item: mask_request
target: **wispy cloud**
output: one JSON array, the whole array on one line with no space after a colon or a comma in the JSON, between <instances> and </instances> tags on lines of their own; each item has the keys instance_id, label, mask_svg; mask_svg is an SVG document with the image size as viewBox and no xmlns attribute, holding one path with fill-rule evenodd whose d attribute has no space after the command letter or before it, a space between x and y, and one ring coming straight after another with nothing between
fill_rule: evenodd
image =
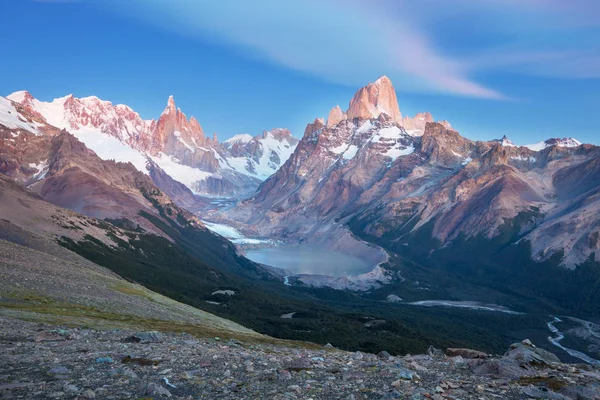
<instances>
[{"instance_id":1,"label":"wispy cloud","mask_svg":"<svg viewBox=\"0 0 600 400\"><path fill-rule=\"evenodd\" d=\"M351 85L361 85L379 75L387 74L394 80L399 90L442 92L465 96L496 99L507 98L504 94L477 81L478 74L506 69L513 71L564 77L598 77L599 56L593 48L573 49L565 38L565 31L596 27L600 21L592 16L582 16L582 11L596 11L596 0L570 0L569 5L561 0L454 0L424 0L420 1L398 0L218 0L132 0L128 1L104 0L103 3L172 31L229 46L249 56L315 75L333 82ZM503 46L479 44L471 49L470 54L459 54L452 46L452 24L456 18L464 19L466 15L473 15L473 36L480 30L491 36L495 35L507 42ZM585 65L575 66L569 63L574 51ZM448 36L437 37L444 32L437 24L448 24ZM558 30L561 36L556 43L551 40ZM500 17L505 24L491 21ZM543 20L534 17L542 14L547 18ZM540 27L546 36L539 38ZM553 19L562 22L551 26ZM457 35L456 41L465 40Z\"/></svg>"}]
</instances>

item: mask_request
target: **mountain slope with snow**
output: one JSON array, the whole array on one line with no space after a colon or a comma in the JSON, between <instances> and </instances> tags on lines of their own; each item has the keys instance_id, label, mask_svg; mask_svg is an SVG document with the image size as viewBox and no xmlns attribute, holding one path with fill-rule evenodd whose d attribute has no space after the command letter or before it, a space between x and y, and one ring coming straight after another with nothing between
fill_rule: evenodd
<instances>
[{"instance_id":1,"label":"mountain slope with snow","mask_svg":"<svg viewBox=\"0 0 600 400\"><path fill-rule=\"evenodd\" d=\"M523 233L537 224L538 229L529 233L526 239L531 243L531 258L543 261L564 252L560 265L571 268L592 257L600 262L598 213L600 206L594 199L600 187L594 174L600 154L600 147L583 145L573 139L548 139L539 150L514 145L508 138L487 142L475 142L463 137L446 123L436 123L424 112L416 120L425 122L423 134L409 132L421 126L400 117L399 109L392 112L396 119L376 107L382 102L376 94L393 92L393 88L382 87L383 80L379 82L373 96L364 95L374 91L372 84L360 90L350 103L357 116L353 118L334 107L327 122L318 119L309 124L302 139L288 161L262 185L254 196L228 212L229 217L257 228L263 236L305 239L328 237L327 230L350 222L361 227L361 234L393 241L393 246L409 241L412 236L424 235L440 246L451 246L458 242L482 237L492 241L501 236L507 222L526 215L544 215L522 225ZM570 180L562 178L568 168L577 167L568 174ZM356 105L355 101L373 101L373 104ZM577 215L589 215L585 221L578 220ZM566 186L571 179L573 188ZM574 198L568 193L579 193Z\"/></svg>"},{"instance_id":2,"label":"mountain slope with snow","mask_svg":"<svg viewBox=\"0 0 600 400\"><path fill-rule=\"evenodd\" d=\"M298 141L287 130L275 129L260 136L239 135L221 144L215 137L209 138L205 136L201 126L194 117L188 118L175 104L173 97L169 98L166 108L157 120L144 120L128 106L114 104L94 97L76 98L71 95L45 102L36 99L29 92L21 91L9 95L0 105L2 114L9 115L8 109L17 105L39 121L54 127L69 131L102 158L125 162L129 161L140 171L147 173L146 164L148 157L174 179L183 183L196 194L209 195L242 196L252 193L260 183L278 169L292 153ZM14 118L5 122L13 126L24 123ZM22 125L26 129L36 131L36 125Z\"/></svg>"}]
</instances>

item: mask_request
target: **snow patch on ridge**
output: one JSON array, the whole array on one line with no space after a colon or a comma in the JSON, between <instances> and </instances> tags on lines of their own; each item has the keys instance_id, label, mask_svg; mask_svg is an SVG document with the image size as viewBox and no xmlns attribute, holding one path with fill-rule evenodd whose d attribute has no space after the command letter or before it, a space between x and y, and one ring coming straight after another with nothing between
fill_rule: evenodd
<instances>
[{"instance_id":1,"label":"snow patch on ridge","mask_svg":"<svg viewBox=\"0 0 600 400\"><path fill-rule=\"evenodd\" d=\"M137 170L147 174L146 165L147 160L145 156L136 150L125 144L115 137L104 134L100 130L95 128L91 129L87 129L74 130L70 132L103 160L113 160L119 162L131 162Z\"/></svg>"},{"instance_id":2,"label":"snow patch on ridge","mask_svg":"<svg viewBox=\"0 0 600 400\"><path fill-rule=\"evenodd\" d=\"M151 160L157 164L161 168L172 178L188 187L194 194L201 194L196 190L197 183L205 180L209 177L213 176L213 174L202 170L184 165L177 162L170 156L160 152L159 157L151 157ZM147 173L144 162L144 169L143 171Z\"/></svg>"},{"instance_id":3,"label":"snow patch on ridge","mask_svg":"<svg viewBox=\"0 0 600 400\"><path fill-rule=\"evenodd\" d=\"M249 134L244 134L238 134L227 140L223 143L233 144L238 143L248 143L254 138Z\"/></svg>"},{"instance_id":4,"label":"snow patch on ridge","mask_svg":"<svg viewBox=\"0 0 600 400\"><path fill-rule=\"evenodd\" d=\"M30 123L21 118L19 113L10 101L3 97L0 97L0 123L10 129L24 129L29 131L37 135L40 135L37 129L38 125L36 122ZM13 135L13 137L17 137L19 135Z\"/></svg>"}]
</instances>

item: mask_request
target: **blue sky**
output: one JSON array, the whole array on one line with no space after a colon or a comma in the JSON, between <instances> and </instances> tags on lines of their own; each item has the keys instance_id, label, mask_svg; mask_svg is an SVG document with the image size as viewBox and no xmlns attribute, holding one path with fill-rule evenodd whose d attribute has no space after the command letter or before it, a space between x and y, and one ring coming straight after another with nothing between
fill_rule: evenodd
<instances>
[{"instance_id":1,"label":"blue sky","mask_svg":"<svg viewBox=\"0 0 600 400\"><path fill-rule=\"evenodd\" d=\"M338 104L345 109L356 89L384 74L394 81L403 115L429 110L437 119L448 119L461 134L473 139L491 139L505 134L521 145L552 137L573 136L582 141L600 144L600 131L595 120L600 106L600 2L595 0L259 0L38 0L1 0L0 21L3 31L0 94L4 95L25 89L44 101L70 93L79 96L94 95L112 102L128 104L146 118L159 117L171 93L182 111L197 117L208 135L216 131L221 141L237 133L259 134L264 128L287 127L300 137L306 124L316 117L326 117L329 109Z\"/></svg>"}]
</instances>

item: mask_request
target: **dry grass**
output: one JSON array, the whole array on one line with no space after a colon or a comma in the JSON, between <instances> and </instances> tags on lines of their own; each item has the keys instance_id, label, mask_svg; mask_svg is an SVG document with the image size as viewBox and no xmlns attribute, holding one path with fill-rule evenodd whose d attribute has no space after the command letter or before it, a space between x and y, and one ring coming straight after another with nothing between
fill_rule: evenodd
<instances>
[{"instance_id":1,"label":"dry grass","mask_svg":"<svg viewBox=\"0 0 600 400\"><path fill-rule=\"evenodd\" d=\"M267 344L316 349L322 346L311 343L276 339L265 335L249 334L218 329L205 325L148 318L127 314L113 313L82 305L70 303L59 302L49 298L33 295L24 295L9 301L0 301L0 315L8 316L31 321L101 330L114 329L170 332L179 333L185 332L198 338L213 338L218 337L224 340L233 339L250 344ZM124 286L120 289L125 290L130 294L147 296L147 294L134 288Z\"/></svg>"}]
</instances>

